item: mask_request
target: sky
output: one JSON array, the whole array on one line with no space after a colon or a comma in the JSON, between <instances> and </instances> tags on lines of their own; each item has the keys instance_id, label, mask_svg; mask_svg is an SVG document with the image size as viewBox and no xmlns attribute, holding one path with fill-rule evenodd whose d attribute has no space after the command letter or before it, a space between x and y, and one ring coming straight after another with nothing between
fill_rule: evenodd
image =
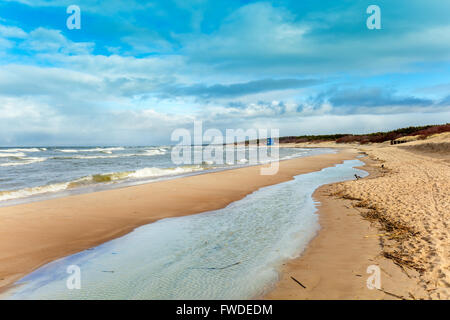
<instances>
[{"instance_id":1,"label":"sky","mask_svg":"<svg viewBox=\"0 0 450 320\"><path fill-rule=\"evenodd\" d=\"M178 128L192 129L194 120L202 121L204 129L280 129L280 135L347 133L365 133L415 125L450 123L450 2L438 0L352 0L279 0L275 1L199 0L120 1L116 0L59 0L2 0L0 4L0 146L99 145L144 145L169 144L171 133ZM366 12L369 5L378 5L381 13L381 29L369 29L365 23L371 15ZM65 11L70 4L80 7L80 29L69 29L65 23L71 14Z\"/></svg>"}]
</instances>

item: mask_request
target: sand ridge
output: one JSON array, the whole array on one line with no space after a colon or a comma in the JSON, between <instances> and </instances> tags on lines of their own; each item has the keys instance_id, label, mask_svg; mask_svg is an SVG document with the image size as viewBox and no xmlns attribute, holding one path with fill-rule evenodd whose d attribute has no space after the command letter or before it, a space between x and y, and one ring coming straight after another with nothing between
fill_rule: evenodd
<instances>
[{"instance_id":1,"label":"sand ridge","mask_svg":"<svg viewBox=\"0 0 450 320\"><path fill-rule=\"evenodd\" d=\"M383 229L388 233L381 238L384 255L392 259L402 266L411 268L421 273L420 282L431 298L438 299L450 299L450 245L449 232L450 212L450 164L444 160L426 156L398 146L388 146L380 147L370 146L359 148L368 153L371 158L383 165L383 175L376 179L364 179L352 182L339 183L335 185L335 192L340 193L343 197L357 199L358 206L369 208L368 217L382 221Z\"/></svg>"}]
</instances>

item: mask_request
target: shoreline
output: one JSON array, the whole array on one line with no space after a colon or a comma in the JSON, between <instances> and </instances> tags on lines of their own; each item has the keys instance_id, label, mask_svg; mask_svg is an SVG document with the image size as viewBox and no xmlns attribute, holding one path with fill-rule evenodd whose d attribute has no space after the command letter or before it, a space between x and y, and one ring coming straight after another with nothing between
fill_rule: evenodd
<instances>
[{"instance_id":1,"label":"shoreline","mask_svg":"<svg viewBox=\"0 0 450 320\"><path fill-rule=\"evenodd\" d=\"M358 153L355 149L339 149L337 153L312 156L281 161L278 173L272 176L260 176L259 169L267 165L253 166L197 175L159 182L47 200L0 208L0 292L5 291L16 281L49 262L98 245L126 234L138 227L165 218L195 214L222 208L230 203L241 199L260 188L291 180L297 175L317 171L355 158Z\"/></svg>"},{"instance_id":2,"label":"shoreline","mask_svg":"<svg viewBox=\"0 0 450 320\"><path fill-rule=\"evenodd\" d=\"M279 272L279 281L261 298L271 300L311 300L321 299L331 300L336 299L340 300L409 299L408 293L415 290L417 278L413 279L405 275L401 269L390 260L380 256L381 248L377 236L380 232L378 228L362 218L359 211L352 206L351 200L342 199L331 195L333 184L327 184L316 189L313 195L313 199L318 202L317 211L319 218L320 228L316 235L309 243L306 249L299 256L284 263ZM368 277L367 268L370 264L380 266L382 283L382 290L368 289L366 283ZM366 164L359 168L370 173L365 179L374 179L380 174L376 168L368 166L372 161L366 157L359 159Z\"/></svg>"},{"instance_id":3,"label":"shoreline","mask_svg":"<svg viewBox=\"0 0 450 320\"><path fill-rule=\"evenodd\" d=\"M171 175L171 174L159 176L140 178L119 180L112 184L98 184L94 183L90 184L77 186L73 188L68 188L61 190L32 194L28 196L8 199L0 201L0 208L20 205L29 203L61 198L77 195L124 188L153 183L193 176L224 171L256 166L263 166L267 164L239 164L232 167L219 167L203 168L199 170L195 170L179 174ZM71 184L83 178L82 176L74 180L62 182L57 182L53 184L46 184L33 187L27 187L20 189L2 191L6 193L13 193L35 188L44 188L59 184ZM311 147L310 149L331 149L336 152L340 148ZM106 173L98 173L98 175L106 175L127 172L125 171L120 172ZM294 158L283 158L278 161L281 162L291 160ZM288 148L295 149L300 147L284 146L280 146L280 148Z\"/></svg>"}]
</instances>

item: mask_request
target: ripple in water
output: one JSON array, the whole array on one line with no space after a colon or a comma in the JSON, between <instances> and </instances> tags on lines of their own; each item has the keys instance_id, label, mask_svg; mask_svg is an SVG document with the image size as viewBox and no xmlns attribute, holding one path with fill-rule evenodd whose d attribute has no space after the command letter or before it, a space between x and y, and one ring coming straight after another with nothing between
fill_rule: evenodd
<instances>
[{"instance_id":1,"label":"ripple in water","mask_svg":"<svg viewBox=\"0 0 450 320\"><path fill-rule=\"evenodd\" d=\"M315 235L319 228L318 218L312 196L315 189L325 184L352 179L355 173L362 176L368 174L352 167L363 165L360 160L352 160L317 172L296 176L294 180L261 189L223 209L190 216L165 219L139 228L127 235L91 249L48 264L22 279L8 298L17 299L246 299L259 296L278 280L278 270L283 261L299 255ZM81 268L81 290L70 290L66 288L67 267L74 264Z\"/></svg>"}]
</instances>

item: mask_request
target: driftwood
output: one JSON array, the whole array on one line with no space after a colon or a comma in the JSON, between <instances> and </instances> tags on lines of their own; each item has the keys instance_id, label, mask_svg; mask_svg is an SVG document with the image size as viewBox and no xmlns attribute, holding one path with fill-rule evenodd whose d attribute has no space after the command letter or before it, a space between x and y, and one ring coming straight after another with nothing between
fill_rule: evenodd
<instances>
[{"instance_id":1,"label":"driftwood","mask_svg":"<svg viewBox=\"0 0 450 320\"><path fill-rule=\"evenodd\" d=\"M405 297L397 295L393 293L386 291L382 289L377 289L380 291L386 294L402 300L408 300Z\"/></svg>"},{"instance_id":2,"label":"driftwood","mask_svg":"<svg viewBox=\"0 0 450 320\"><path fill-rule=\"evenodd\" d=\"M195 269L212 270L221 270L237 265L241 263L242 262L238 262L222 267L199 267L189 268L191 269Z\"/></svg>"},{"instance_id":3,"label":"driftwood","mask_svg":"<svg viewBox=\"0 0 450 320\"><path fill-rule=\"evenodd\" d=\"M305 286L300 282L298 280L291 276L292 281L293 280L298 284L305 289L306 289L306 286Z\"/></svg>"}]
</instances>

